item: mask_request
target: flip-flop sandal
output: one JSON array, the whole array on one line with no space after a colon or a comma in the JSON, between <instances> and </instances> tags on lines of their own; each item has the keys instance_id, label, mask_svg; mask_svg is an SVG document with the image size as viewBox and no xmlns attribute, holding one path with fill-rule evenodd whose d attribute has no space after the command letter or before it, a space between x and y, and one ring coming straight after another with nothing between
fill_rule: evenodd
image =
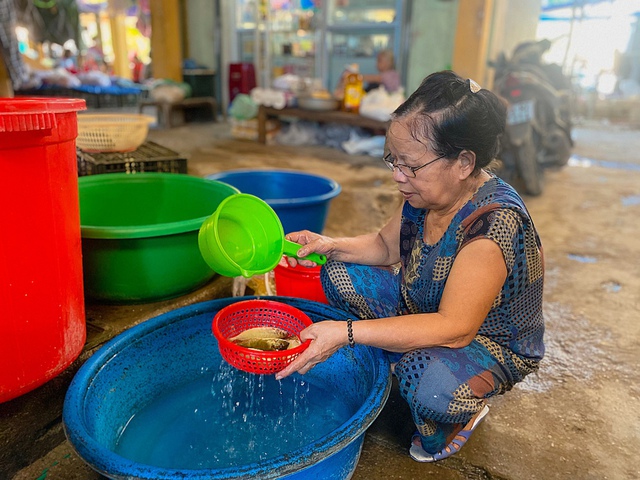
<instances>
[{"instance_id":1,"label":"flip-flop sandal","mask_svg":"<svg viewBox=\"0 0 640 480\"><path fill-rule=\"evenodd\" d=\"M416 431L412 437L412 442L409 452L412 459L419 462L433 462L445 459L458 452L466 443L475 429L489 412L489 408L486 404L482 410L475 415L471 420L444 449L437 453L433 454L427 453L421 446L419 433Z\"/></svg>"}]
</instances>

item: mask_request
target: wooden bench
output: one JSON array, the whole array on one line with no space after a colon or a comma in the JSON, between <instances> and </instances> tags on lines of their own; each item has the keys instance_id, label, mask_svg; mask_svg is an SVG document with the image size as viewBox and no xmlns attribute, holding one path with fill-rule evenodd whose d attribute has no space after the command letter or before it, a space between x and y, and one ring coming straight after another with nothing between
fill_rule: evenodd
<instances>
[{"instance_id":1,"label":"wooden bench","mask_svg":"<svg viewBox=\"0 0 640 480\"><path fill-rule=\"evenodd\" d=\"M144 108L149 107L155 107L157 111L158 124L163 127L171 127L175 126L174 118L174 112L182 112L188 109L206 107L210 108L213 121L217 121L217 102L214 97L191 97L178 102L164 102L151 99L144 100L139 103L139 113L143 113Z\"/></svg>"},{"instance_id":2,"label":"wooden bench","mask_svg":"<svg viewBox=\"0 0 640 480\"><path fill-rule=\"evenodd\" d=\"M340 111L324 111L308 110L297 108L285 108L280 110L270 107L260 106L258 114L258 142L265 144L267 135L266 126L267 119L271 117L275 118L292 117L323 123L333 122L373 129L386 131L390 122L377 120L352 113Z\"/></svg>"}]
</instances>

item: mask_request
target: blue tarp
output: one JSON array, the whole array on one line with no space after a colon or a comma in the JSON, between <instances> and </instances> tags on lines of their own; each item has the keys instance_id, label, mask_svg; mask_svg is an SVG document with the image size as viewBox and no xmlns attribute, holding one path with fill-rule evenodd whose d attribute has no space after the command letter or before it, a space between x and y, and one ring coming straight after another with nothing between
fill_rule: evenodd
<instances>
[{"instance_id":1,"label":"blue tarp","mask_svg":"<svg viewBox=\"0 0 640 480\"><path fill-rule=\"evenodd\" d=\"M543 12L548 11L560 9L571 8L575 6L578 7L585 5L602 3L607 2L611 3L611 0L542 0L541 5Z\"/></svg>"},{"instance_id":2,"label":"blue tarp","mask_svg":"<svg viewBox=\"0 0 640 480\"><path fill-rule=\"evenodd\" d=\"M75 91L99 95L138 95L145 91L145 88L132 87L112 86L105 87L103 86L81 85L82 86L68 88L55 85L44 85L34 90L43 91L48 91L53 92L57 90Z\"/></svg>"},{"instance_id":3,"label":"blue tarp","mask_svg":"<svg viewBox=\"0 0 640 480\"><path fill-rule=\"evenodd\" d=\"M120 95L135 94L139 94L145 89L134 87L110 86L106 87L86 85L82 85L71 90L76 90L94 94L103 94Z\"/></svg>"},{"instance_id":4,"label":"blue tarp","mask_svg":"<svg viewBox=\"0 0 640 480\"><path fill-rule=\"evenodd\" d=\"M106 87L83 85L77 87L69 88L56 85L43 85L37 88L22 90L16 90L16 95L23 96L41 96L71 98L80 98L86 101L87 107L96 108L109 108L129 106L136 106L141 98L144 98L148 89L145 87L120 86L114 85Z\"/></svg>"}]
</instances>

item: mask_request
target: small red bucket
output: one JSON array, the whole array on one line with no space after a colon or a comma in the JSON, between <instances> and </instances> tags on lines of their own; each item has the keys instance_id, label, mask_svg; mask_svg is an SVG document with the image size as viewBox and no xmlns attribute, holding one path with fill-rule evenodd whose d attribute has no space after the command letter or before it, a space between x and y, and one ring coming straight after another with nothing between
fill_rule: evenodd
<instances>
[{"instance_id":1,"label":"small red bucket","mask_svg":"<svg viewBox=\"0 0 640 480\"><path fill-rule=\"evenodd\" d=\"M320 275L321 266L311 267L307 268L300 265L294 267L277 265L274 270L276 289L278 295L283 296L288 296L307 299L328 304L328 301L325 295L321 284Z\"/></svg>"}]
</instances>

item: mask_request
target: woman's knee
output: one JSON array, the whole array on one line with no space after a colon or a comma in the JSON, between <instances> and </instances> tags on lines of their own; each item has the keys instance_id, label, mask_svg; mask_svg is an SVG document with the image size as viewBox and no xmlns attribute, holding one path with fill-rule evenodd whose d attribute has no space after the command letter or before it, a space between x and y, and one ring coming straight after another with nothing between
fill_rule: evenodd
<instances>
[{"instance_id":1,"label":"woman's knee","mask_svg":"<svg viewBox=\"0 0 640 480\"><path fill-rule=\"evenodd\" d=\"M321 280L324 292L330 304L344 310L352 313L358 318L378 318L397 315L399 307L399 290L398 279L393 271L381 268L334 261L328 261L321 270Z\"/></svg>"},{"instance_id":2,"label":"woman's knee","mask_svg":"<svg viewBox=\"0 0 640 480\"><path fill-rule=\"evenodd\" d=\"M410 407L422 416L427 416L441 422L448 416L450 404L454 400L455 392L460 388L460 383L453 373L450 366L437 357L432 355L427 350L418 350L408 353L397 363L395 370L401 395L405 398Z\"/></svg>"},{"instance_id":3,"label":"woman's knee","mask_svg":"<svg viewBox=\"0 0 640 480\"><path fill-rule=\"evenodd\" d=\"M416 420L430 419L437 422L450 423L465 423L482 405L483 399L477 396L469 389L467 370L455 351L448 349L439 356L440 347L432 349L417 350L405 354L395 367L400 393L409 405Z\"/></svg>"},{"instance_id":4,"label":"woman's knee","mask_svg":"<svg viewBox=\"0 0 640 480\"><path fill-rule=\"evenodd\" d=\"M488 363L484 356L482 347L474 344L463 349L450 349L439 347L417 350L405 354L395 367L401 393L410 406L416 418L428 418L438 422L457 423L464 423L483 406L484 399L503 392L511 384L500 376L502 370L496 362Z\"/></svg>"},{"instance_id":5,"label":"woman's knee","mask_svg":"<svg viewBox=\"0 0 640 480\"><path fill-rule=\"evenodd\" d=\"M330 304L346 311L351 311L350 305L352 301L348 298L354 296L355 292L351 285L349 274L344 263L335 261L328 261L321 270L320 277L323 290Z\"/></svg>"}]
</instances>

